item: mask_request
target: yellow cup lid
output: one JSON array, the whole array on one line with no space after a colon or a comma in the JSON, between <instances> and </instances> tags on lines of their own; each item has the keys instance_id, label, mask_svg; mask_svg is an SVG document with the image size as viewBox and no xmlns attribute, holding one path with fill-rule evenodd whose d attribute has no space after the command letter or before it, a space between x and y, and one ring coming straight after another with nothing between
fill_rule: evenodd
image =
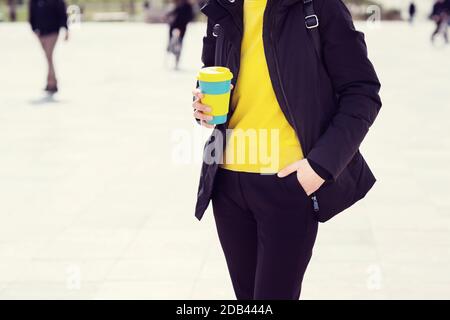
<instances>
[{"instance_id":1,"label":"yellow cup lid","mask_svg":"<svg viewBox=\"0 0 450 320\"><path fill-rule=\"evenodd\" d=\"M234 77L229 68L223 67L215 66L213 67L207 67L200 70L197 76L197 79L201 81L208 82L217 82L230 80Z\"/></svg>"}]
</instances>

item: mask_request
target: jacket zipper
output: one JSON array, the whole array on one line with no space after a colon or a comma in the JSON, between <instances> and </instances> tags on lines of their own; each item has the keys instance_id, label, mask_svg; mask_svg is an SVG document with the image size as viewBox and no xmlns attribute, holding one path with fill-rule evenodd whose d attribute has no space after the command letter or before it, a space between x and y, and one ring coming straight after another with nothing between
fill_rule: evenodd
<instances>
[{"instance_id":1,"label":"jacket zipper","mask_svg":"<svg viewBox=\"0 0 450 320\"><path fill-rule=\"evenodd\" d=\"M313 210L316 212L318 212L320 209L316 194L314 192L311 197L311 199L313 203Z\"/></svg>"},{"instance_id":2,"label":"jacket zipper","mask_svg":"<svg viewBox=\"0 0 450 320\"><path fill-rule=\"evenodd\" d=\"M213 27L218 30L214 30L213 32L216 32L217 35L215 47L215 64L218 65L222 65L223 63L222 59L223 55L224 36L222 28L223 27L219 24Z\"/></svg>"},{"instance_id":3,"label":"jacket zipper","mask_svg":"<svg viewBox=\"0 0 450 320\"><path fill-rule=\"evenodd\" d=\"M284 102L290 118L291 118L293 126L299 140L302 149L304 145L303 140L297 127L291 110L288 101L286 93L284 88L280 71L275 41L274 40L274 32L276 25L275 15L273 15L271 25L270 36L272 52L279 85ZM320 210L319 203L317 197L314 192L310 197L312 201L314 211L317 212ZM273 3L270 7L271 11L272 12L268 12L273 14L272 9L273 11Z\"/></svg>"},{"instance_id":4,"label":"jacket zipper","mask_svg":"<svg viewBox=\"0 0 450 320\"><path fill-rule=\"evenodd\" d=\"M299 131L295 123L293 115L289 105L286 93L284 89L284 88L280 71L277 53L276 46L273 33L276 26L275 19L273 16L272 20L272 24L270 32L270 36L272 52L275 64L275 67L279 84L279 85L284 102L290 118L291 118L294 129L300 142L301 146L304 146L302 139L299 133Z\"/></svg>"}]
</instances>

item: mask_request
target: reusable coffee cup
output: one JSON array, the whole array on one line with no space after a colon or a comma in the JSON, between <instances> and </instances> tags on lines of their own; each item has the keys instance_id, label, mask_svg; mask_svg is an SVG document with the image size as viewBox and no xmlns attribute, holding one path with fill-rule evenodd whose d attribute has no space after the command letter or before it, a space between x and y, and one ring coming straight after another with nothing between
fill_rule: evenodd
<instances>
[{"instance_id":1,"label":"reusable coffee cup","mask_svg":"<svg viewBox=\"0 0 450 320\"><path fill-rule=\"evenodd\" d=\"M233 75L229 69L225 67L213 66L215 67L207 67L200 70L197 76L200 89L204 96L201 100L201 103L211 107L211 113L206 113L214 118L207 123L214 125L226 123L228 117L230 96L231 82Z\"/></svg>"}]
</instances>

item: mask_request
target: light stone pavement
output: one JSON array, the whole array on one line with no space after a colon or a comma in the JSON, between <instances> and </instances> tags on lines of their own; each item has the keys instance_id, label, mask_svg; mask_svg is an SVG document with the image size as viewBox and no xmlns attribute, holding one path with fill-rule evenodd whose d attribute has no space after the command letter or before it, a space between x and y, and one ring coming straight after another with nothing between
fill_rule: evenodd
<instances>
[{"instance_id":1,"label":"light stone pavement","mask_svg":"<svg viewBox=\"0 0 450 320\"><path fill-rule=\"evenodd\" d=\"M200 65L200 47L204 24L195 24L188 31L181 70L176 73L165 65L166 26L137 24L85 24L73 31L71 42L59 44L56 58L61 90L55 101L46 101L42 95L45 67L39 45L26 24L0 24L0 298L119 299L234 299L210 209L200 224L193 216L199 171L199 156L206 131L195 126L190 105L195 74ZM421 23L412 28L405 24L383 24L379 29L369 29L363 24L370 53L383 84L384 108L364 144L363 152L378 178L376 186L366 199L332 221L321 226L314 255L304 282L303 299L413 299L450 298L450 172L447 167L450 160L449 118L450 114L450 48L432 47L428 40L433 24ZM189 163L181 163L176 156L183 133L193 141Z\"/></svg>"}]
</instances>

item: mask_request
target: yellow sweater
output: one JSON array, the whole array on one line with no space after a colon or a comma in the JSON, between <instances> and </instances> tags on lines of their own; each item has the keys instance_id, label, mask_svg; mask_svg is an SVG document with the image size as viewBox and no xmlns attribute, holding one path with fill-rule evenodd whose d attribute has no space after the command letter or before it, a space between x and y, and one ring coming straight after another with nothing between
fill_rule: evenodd
<instances>
[{"instance_id":1,"label":"yellow sweater","mask_svg":"<svg viewBox=\"0 0 450 320\"><path fill-rule=\"evenodd\" d=\"M229 170L244 172L263 173L275 173L286 166L304 157L300 144L293 129L287 121L279 105L274 92L268 70L263 44L262 34L263 28L263 14L268 0L244 0L244 31L241 50L241 66L233 96L232 104L235 109L228 128L232 130L232 134L228 137L222 167Z\"/></svg>"}]
</instances>

